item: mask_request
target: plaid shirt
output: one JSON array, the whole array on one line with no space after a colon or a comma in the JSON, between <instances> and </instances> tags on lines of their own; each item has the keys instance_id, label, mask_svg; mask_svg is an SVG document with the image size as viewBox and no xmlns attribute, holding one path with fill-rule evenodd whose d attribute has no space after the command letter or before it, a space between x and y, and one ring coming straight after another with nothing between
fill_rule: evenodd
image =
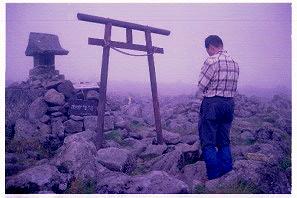
<instances>
[{"instance_id":1,"label":"plaid shirt","mask_svg":"<svg viewBox=\"0 0 297 198\"><path fill-rule=\"evenodd\" d=\"M199 77L198 86L201 91L205 97L221 96L226 97L234 97L237 89L237 83L239 75L239 67L237 62L235 62L231 56L227 54L227 51L223 50L210 57L205 61L200 73Z\"/></svg>"}]
</instances>

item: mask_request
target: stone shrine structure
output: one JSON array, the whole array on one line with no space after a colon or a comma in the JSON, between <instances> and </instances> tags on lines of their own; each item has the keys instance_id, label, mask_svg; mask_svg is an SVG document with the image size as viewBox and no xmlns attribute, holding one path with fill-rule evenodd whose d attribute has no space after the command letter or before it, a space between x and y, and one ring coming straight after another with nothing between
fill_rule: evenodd
<instances>
[{"instance_id":1,"label":"stone shrine structure","mask_svg":"<svg viewBox=\"0 0 297 198\"><path fill-rule=\"evenodd\" d=\"M29 75L30 79L34 80L47 79L56 76L57 79L65 79L64 75L60 75L58 70L55 69L55 55L66 55L70 52L62 48L60 44L59 39L57 35L43 33L31 32L29 36L29 41L25 53L26 56L33 56L34 64L34 68L29 71Z\"/></svg>"}]
</instances>

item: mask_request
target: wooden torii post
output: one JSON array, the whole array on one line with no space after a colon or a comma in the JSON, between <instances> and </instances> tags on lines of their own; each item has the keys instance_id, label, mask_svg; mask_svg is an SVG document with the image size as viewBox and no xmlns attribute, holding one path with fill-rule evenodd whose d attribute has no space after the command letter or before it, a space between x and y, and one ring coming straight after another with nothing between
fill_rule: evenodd
<instances>
[{"instance_id":1,"label":"wooden torii post","mask_svg":"<svg viewBox=\"0 0 297 198\"><path fill-rule=\"evenodd\" d=\"M155 122L156 127L157 139L158 144L162 144L163 140L162 131L158 98L156 76L155 72L154 59L153 54L158 53L163 54L164 52L163 48L153 47L152 42L151 33L154 33L168 36L170 33L170 31L163 29L156 28L128 22L111 19L102 17L78 13L77 16L78 20L89 22L97 23L105 25L104 39L88 38L88 44L101 46L103 47L102 62L100 84L100 96L98 106L98 121L96 130L97 134L96 140L96 146L98 149L102 147L103 140L104 120L104 116L106 100L106 95L108 72L108 68L110 48L121 51L115 48L118 48L141 51L147 52L146 57L147 55L148 60L151 88L153 103ZM122 27L126 29L126 42L111 41L111 32L112 26ZM133 44L132 30L142 31L145 32L145 37L146 45Z\"/></svg>"}]
</instances>

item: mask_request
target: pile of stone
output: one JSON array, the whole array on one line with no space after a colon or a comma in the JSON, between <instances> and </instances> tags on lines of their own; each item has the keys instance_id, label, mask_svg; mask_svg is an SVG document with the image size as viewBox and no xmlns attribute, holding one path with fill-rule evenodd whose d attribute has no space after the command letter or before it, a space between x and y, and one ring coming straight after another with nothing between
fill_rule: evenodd
<instances>
[{"instance_id":1,"label":"pile of stone","mask_svg":"<svg viewBox=\"0 0 297 198\"><path fill-rule=\"evenodd\" d=\"M220 178L213 180L208 180L198 137L198 123L200 102L191 96L160 97L160 105L164 143L159 146L156 142L156 133L154 125L153 107L150 97L108 95L104 118L104 139L103 148L95 148L97 120L97 115L78 115L71 113L72 101L77 100L99 101L99 90L93 89L82 91L75 88L71 81L67 80L55 70L53 55L62 55L69 52L61 48L56 36L44 34L35 33L30 36L28 48L25 54L34 56L34 68L30 73L28 80L19 84L14 84L6 89L6 115L5 119L6 153L5 157L6 193L130 193L134 194L149 193L290 193L291 189L291 101L287 97L276 95L269 101L263 101L259 98L237 95L235 99L236 103L235 116L230 134L231 138L231 149L233 158L234 170ZM47 66L49 70L41 69ZM37 41L43 42L48 44L41 44Z\"/></svg>"},{"instance_id":2,"label":"pile of stone","mask_svg":"<svg viewBox=\"0 0 297 198\"><path fill-rule=\"evenodd\" d=\"M15 83L6 88L6 97L5 99L6 107L5 111L6 115L5 119L6 151L8 156L6 166L6 175L11 175L29 167L35 161L48 158L54 154L57 149L63 145L64 138L71 134L83 131L95 123L89 124L89 117L85 121L83 117L69 114L70 101L76 99L84 99L79 90L74 89L72 82L65 79L64 75L60 75L58 70L55 69L54 55L65 55L69 52L61 48L57 35L38 33L30 33L29 42L26 51L26 56L34 56L34 67L30 72L28 80L21 83ZM113 128L113 123L107 121L109 128ZM92 89L88 95L95 95ZM98 96L100 94L95 91Z\"/></svg>"}]
</instances>

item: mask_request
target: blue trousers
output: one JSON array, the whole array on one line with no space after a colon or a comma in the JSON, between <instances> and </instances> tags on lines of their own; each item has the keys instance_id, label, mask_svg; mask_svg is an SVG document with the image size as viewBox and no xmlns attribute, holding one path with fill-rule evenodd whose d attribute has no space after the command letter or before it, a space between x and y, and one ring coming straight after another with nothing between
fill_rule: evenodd
<instances>
[{"instance_id":1,"label":"blue trousers","mask_svg":"<svg viewBox=\"0 0 297 198\"><path fill-rule=\"evenodd\" d=\"M199 135L202 150L202 154L206 165L208 179L214 179L219 177L232 170L232 159L230 147L230 139L229 137L231 125L233 120L234 108L234 99L224 97L217 96L213 97L204 97L200 109L200 117L198 125Z\"/></svg>"}]
</instances>

